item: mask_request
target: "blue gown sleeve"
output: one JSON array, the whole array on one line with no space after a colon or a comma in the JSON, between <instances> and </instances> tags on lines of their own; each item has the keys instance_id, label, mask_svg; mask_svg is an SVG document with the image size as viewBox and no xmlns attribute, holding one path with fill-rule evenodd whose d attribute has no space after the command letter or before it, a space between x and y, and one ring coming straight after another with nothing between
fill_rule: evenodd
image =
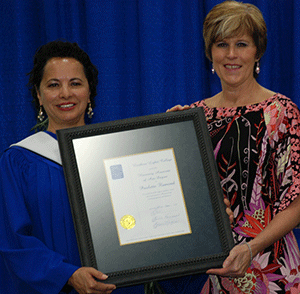
<instances>
[{"instance_id":1,"label":"blue gown sleeve","mask_svg":"<svg viewBox=\"0 0 300 294\"><path fill-rule=\"evenodd\" d=\"M41 293L48 294L59 293L73 273L80 266L71 263L71 257L67 257L64 252L72 251L66 239L76 242L72 232L68 233L71 220L67 220L64 212L66 199L60 199L61 194L59 189L65 190L64 181L61 170L53 164L52 168L48 163L39 160L37 155L27 157L17 148L11 148L0 158L0 230L1 234L0 243L0 274L1 278L0 293L5 289L10 289L10 293ZM77 245L73 245L73 251L77 250ZM52 186L59 187L52 191Z\"/></svg>"}]
</instances>

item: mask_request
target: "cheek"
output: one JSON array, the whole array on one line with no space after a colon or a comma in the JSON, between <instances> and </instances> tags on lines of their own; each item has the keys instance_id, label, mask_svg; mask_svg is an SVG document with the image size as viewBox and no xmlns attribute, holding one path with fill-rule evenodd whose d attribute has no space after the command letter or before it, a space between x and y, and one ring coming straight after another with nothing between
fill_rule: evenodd
<instances>
[{"instance_id":1,"label":"cheek","mask_svg":"<svg viewBox=\"0 0 300 294\"><path fill-rule=\"evenodd\" d=\"M39 101L40 101L40 105L41 103L44 107L46 104L46 108L49 104L50 105L55 101L56 95L55 95L52 93L51 93L43 92L45 93L41 93Z\"/></svg>"},{"instance_id":2,"label":"cheek","mask_svg":"<svg viewBox=\"0 0 300 294\"><path fill-rule=\"evenodd\" d=\"M81 98L81 100L88 101L90 100L90 94L89 90L85 90L81 91L80 93L78 93Z\"/></svg>"},{"instance_id":3,"label":"cheek","mask_svg":"<svg viewBox=\"0 0 300 294\"><path fill-rule=\"evenodd\" d=\"M251 51L245 52L244 56L243 54L243 59L249 63L253 63L253 64L255 63L257 59L255 53L256 55L256 51L252 50Z\"/></svg>"},{"instance_id":4,"label":"cheek","mask_svg":"<svg viewBox=\"0 0 300 294\"><path fill-rule=\"evenodd\" d=\"M215 64L213 65L220 63L223 59L223 58L222 54L215 52L216 53L212 54L212 62Z\"/></svg>"},{"instance_id":5,"label":"cheek","mask_svg":"<svg viewBox=\"0 0 300 294\"><path fill-rule=\"evenodd\" d=\"M40 100L39 98L40 102L42 102L43 104L47 103L48 100L49 102L49 97L47 95L41 94L40 96Z\"/></svg>"}]
</instances>

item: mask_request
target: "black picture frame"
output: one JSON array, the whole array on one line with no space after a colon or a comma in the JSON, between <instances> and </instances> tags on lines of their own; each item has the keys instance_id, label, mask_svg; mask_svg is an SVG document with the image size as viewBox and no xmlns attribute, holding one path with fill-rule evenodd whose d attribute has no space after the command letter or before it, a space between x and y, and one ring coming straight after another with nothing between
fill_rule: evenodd
<instances>
[{"instance_id":1,"label":"black picture frame","mask_svg":"<svg viewBox=\"0 0 300 294\"><path fill-rule=\"evenodd\" d=\"M225 211L225 207L211 141L202 107L183 111L157 114L89 125L73 128L58 130L57 134L62 161L77 239L82 266L90 266L100 270L110 277L104 282L115 284L120 287L143 283L148 281L165 279L192 274L203 273L210 268L221 267L224 260L233 246L233 239L229 219ZM171 237L158 239L121 246L118 238L118 234L108 185L103 164L103 159L125 156L140 153L170 148L174 150L185 203L192 233Z\"/></svg>"}]
</instances>

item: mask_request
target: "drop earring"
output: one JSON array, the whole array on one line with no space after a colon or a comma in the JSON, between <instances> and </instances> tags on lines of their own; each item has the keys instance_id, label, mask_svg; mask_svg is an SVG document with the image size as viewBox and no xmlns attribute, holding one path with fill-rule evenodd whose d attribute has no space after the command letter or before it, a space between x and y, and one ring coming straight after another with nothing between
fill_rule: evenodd
<instances>
[{"instance_id":1,"label":"drop earring","mask_svg":"<svg viewBox=\"0 0 300 294\"><path fill-rule=\"evenodd\" d=\"M260 71L259 61L257 61L255 71L257 75L261 72Z\"/></svg>"},{"instance_id":2,"label":"drop earring","mask_svg":"<svg viewBox=\"0 0 300 294\"><path fill-rule=\"evenodd\" d=\"M90 118L92 118L94 114L93 110L91 106L91 102L89 102L88 107L88 111L87 112L88 118L92 119Z\"/></svg>"},{"instance_id":3,"label":"drop earring","mask_svg":"<svg viewBox=\"0 0 300 294\"><path fill-rule=\"evenodd\" d=\"M212 67L211 70L212 74L215 74L215 70L213 65L212 63Z\"/></svg>"},{"instance_id":4,"label":"drop earring","mask_svg":"<svg viewBox=\"0 0 300 294\"><path fill-rule=\"evenodd\" d=\"M43 112L43 108L44 107L40 106L37 118L38 118L38 119L41 123L43 121L45 117Z\"/></svg>"}]
</instances>

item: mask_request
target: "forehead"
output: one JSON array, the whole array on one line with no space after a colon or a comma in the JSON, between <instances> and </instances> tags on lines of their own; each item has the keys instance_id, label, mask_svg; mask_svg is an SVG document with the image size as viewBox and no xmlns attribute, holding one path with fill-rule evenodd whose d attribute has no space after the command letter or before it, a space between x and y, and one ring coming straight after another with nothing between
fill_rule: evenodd
<instances>
[{"instance_id":1,"label":"forehead","mask_svg":"<svg viewBox=\"0 0 300 294\"><path fill-rule=\"evenodd\" d=\"M226 41L243 41L252 42L254 43L253 37L250 34L246 33L242 33L234 36L230 36L222 38L221 37L217 38L215 42Z\"/></svg>"},{"instance_id":2,"label":"forehead","mask_svg":"<svg viewBox=\"0 0 300 294\"><path fill-rule=\"evenodd\" d=\"M45 64L43 78L46 77L52 76L57 78L67 76L72 76L72 75L81 77L85 75L83 66L79 61L74 58L64 57L62 58L58 57L54 57L47 61L46 66Z\"/></svg>"}]
</instances>

